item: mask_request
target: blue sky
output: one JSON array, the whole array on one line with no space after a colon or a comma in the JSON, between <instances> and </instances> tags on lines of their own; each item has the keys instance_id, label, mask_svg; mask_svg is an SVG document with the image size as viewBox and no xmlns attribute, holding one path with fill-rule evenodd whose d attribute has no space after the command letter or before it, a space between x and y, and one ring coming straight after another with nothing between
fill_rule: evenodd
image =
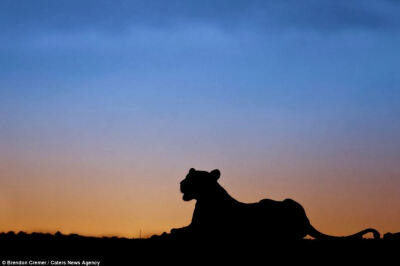
<instances>
[{"instance_id":1,"label":"blue sky","mask_svg":"<svg viewBox=\"0 0 400 266\"><path fill-rule=\"evenodd\" d=\"M369 121L379 124L382 119L397 124L399 76L397 72L400 60L398 31L400 26L399 5L396 1L341 1L334 2L306 1L300 3L293 1L216 1L209 2L153 1L148 2L134 1L2 1L1 14L2 39L0 46L0 60L3 114L27 116L56 109L63 113L65 109L79 109L89 116L104 113L112 117L120 112L142 112L137 116L152 119L177 119L181 127L194 117L198 119L193 123L206 125L209 117L216 117L221 122L237 115L245 119L257 119L264 114L273 116L302 115L299 119L317 119L322 116ZM98 113L89 113L91 108L97 108Z\"/></svg>"}]
</instances>

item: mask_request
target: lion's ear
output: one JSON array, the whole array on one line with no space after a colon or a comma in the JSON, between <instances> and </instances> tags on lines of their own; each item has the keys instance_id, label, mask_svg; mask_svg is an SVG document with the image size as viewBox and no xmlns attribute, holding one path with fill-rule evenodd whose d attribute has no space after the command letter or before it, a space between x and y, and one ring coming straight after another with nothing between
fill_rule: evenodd
<instances>
[{"instance_id":1,"label":"lion's ear","mask_svg":"<svg viewBox=\"0 0 400 266\"><path fill-rule=\"evenodd\" d=\"M189 171L189 173L192 173L196 171L194 168L191 168Z\"/></svg>"},{"instance_id":2,"label":"lion's ear","mask_svg":"<svg viewBox=\"0 0 400 266\"><path fill-rule=\"evenodd\" d=\"M215 180L218 180L220 176L220 171L217 169L213 170L210 172L210 174Z\"/></svg>"}]
</instances>

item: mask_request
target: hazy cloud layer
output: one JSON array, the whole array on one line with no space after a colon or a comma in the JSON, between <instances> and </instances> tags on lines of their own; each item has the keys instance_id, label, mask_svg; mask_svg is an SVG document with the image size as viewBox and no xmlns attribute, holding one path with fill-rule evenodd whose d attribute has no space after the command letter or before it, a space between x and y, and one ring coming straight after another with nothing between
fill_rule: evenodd
<instances>
[{"instance_id":1,"label":"hazy cloud layer","mask_svg":"<svg viewBox=\"0 0 400 266\"><path fill-rule=\"evenodd\" d=\"M128 1L124 0L112 1L97 0L81 1L24 1L2 0L0 4L0 29L5 33L14 34L45 30L74 30L94 30L118 32L138 26L160 27L183 26L199 23L212 24L228 30L241 28L266 31L271 30L294 29L308 29L322 31L328 31L360 28L386 30L398 29L400 24L400 4L396 1L353 0L325 1L312 0L298 1L289 0L252 1L241 0L235 1L222 0L212 1L164 1L160 0L152 1Z\"/></svg>"}]
</instances>

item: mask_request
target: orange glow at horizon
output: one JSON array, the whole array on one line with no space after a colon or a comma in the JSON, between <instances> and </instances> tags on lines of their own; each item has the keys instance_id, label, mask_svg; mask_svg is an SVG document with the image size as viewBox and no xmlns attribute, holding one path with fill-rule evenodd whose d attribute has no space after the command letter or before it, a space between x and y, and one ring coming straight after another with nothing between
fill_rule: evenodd
<instances>
[{"instance_id":1,"label":"orange glow at horizon","mask_svg":"<svg viewBox=\"0 0 400 266\"><path fill-rule=\"evenodd\" d=\"M194 206L194 202L183 202L179 190L179 183L190 167L207 170L219 167L206 160L200 165L194 165L195 158L188 158L194 161L185 167L178 167L176 161L170 159L157 163L158 167L151 167L143 162L126 161L120 164L108 165L96 162L96 158L84 162L71 158L63 161L38 156L33 159L18 162L2 159L1 175L8 178L1 178L0 215L0 231L52 232L75 233L94 236L102 236L145 237L189 224ZM333 166L327 171L317 163L313 166L311 161L300 160L291 164L278 163L278 158L269 158L277 164L268 163L261 167L261 162L241 162L236 165L220 161L222 176L220 182L234 198L244 202L255 202L263 198L282 200L286 198L293 198L303 205L310 220L314 226L323 232L335 235L344 235L353 233L368 227L375 227L382 233L399 231L400 212L399 206L393 203L400 202L399 183L394 174L382 169L370 169L356 170L342 164L338 169ZM367 180L381 179L379 183ZM378 176L383 172L387 176Z\"/></svg>"}]
</instances>

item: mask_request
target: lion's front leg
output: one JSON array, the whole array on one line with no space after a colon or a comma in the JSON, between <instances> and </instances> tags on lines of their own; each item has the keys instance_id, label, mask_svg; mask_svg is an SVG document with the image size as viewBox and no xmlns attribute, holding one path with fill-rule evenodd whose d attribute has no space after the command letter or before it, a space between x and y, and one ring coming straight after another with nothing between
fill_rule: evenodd
<instances>
[{"instance_id":1,"label":"lion's front leg","mask_svg":"<svg viewBox=\"0 0 400 266\"><path fill-rule=\"evenodd\" d=\"M170 230L170 234L165 232L160 235L154 235L150 238L155 239L177 239L188 238L191 234L192 236L192 229L191 225L188 226L180 228L174 228Z\"/></svg>"},{"instance_id":2,"label":"lion's front leg","mask_svg":"<svg viewBox=\"0 0 400 266\"><path fill-rule=\"evenodd\" d=\"M186 238L191 236L193 232L192 227L191 225L188 226L180 228L177 228L171 229L170 233L172 237L179 238Z\"/></svg>"}]
</instances>

